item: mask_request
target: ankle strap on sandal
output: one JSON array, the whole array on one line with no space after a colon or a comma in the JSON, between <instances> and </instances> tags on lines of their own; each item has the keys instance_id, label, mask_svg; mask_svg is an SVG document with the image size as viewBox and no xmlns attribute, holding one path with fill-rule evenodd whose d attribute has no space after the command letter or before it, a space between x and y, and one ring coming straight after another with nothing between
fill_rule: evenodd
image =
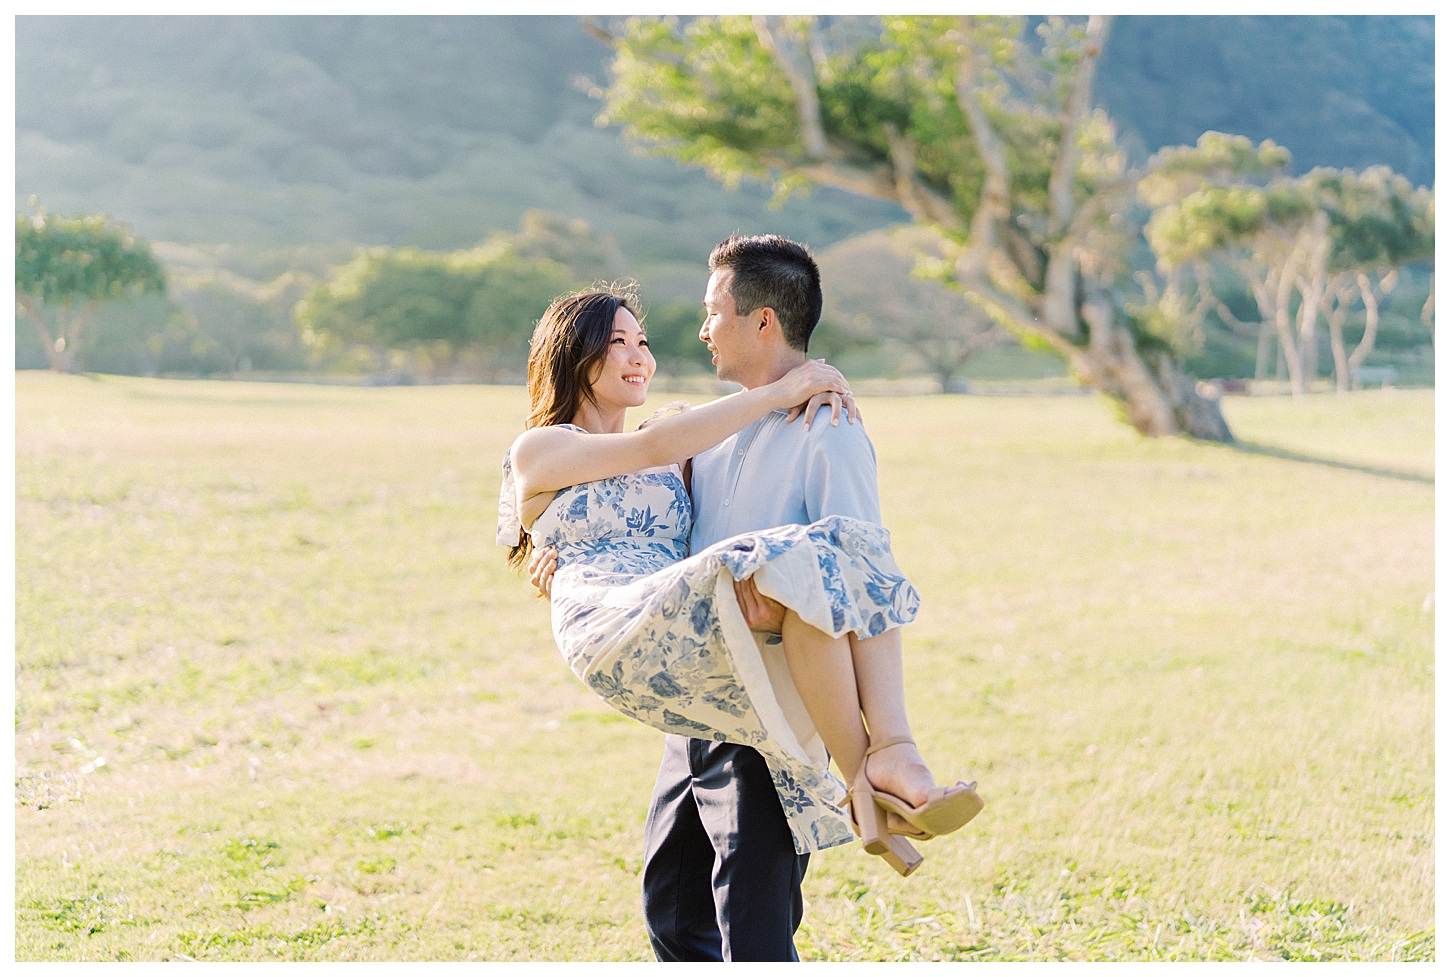
<instances>
[{"instance_id":1,"label":"ankle strap on sandal","mask_svg":"<svg viewBox=\"0 0 1450 977\"><path fill-rule=\"evenodd\" d=\"M889 747L905 744L910 744L915 745L914 739L909 736L897 736L885 740L879 743L869 746L865 751L864 756L869 756L879 751Z\"/></svg>"}]
</instances>

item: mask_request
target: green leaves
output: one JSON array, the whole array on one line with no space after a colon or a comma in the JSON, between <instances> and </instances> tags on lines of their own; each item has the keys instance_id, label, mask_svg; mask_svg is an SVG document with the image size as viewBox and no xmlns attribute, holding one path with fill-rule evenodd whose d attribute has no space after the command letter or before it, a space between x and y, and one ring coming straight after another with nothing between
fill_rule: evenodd
<instances>
[{"instance_id":1,"label":"green leaves","mask_svg":"<svg viewBox=\"0 0 1450 977\"><path fill-rule=\"evenodd\" d=\"M1145 231L1158 258L1170 266L1235 247L1255 247L1263 238L1296 234L1318 211L1328 216L1331 241L1331 269L1395 266L1432 257L1434 246L1433 197L1428 188L1413 188L1407 180L1386 167L1371 167L1362 172L1317 168L1299 178L1280 177L1261 185L1258 179L1288 163L1288 153L1267 140L1255 148L1246 138L1210 132L1201 137L1197 147L1174 147L1160 152L1154 173L1140 184L1140 199L1157 207Z\"/></svg>"},{"instance_id":2,"label":"green leaves","mask_svg":"<svg viewBox=\"0 0 1450 977\"><path fill-rule=\"evenodd\" d=\"M1150 163L1150 171L1139 184L1140 200L1151 206L1163 206L1201 186L1236 181L1263 180L1277 175L1291 163L1291 153L1268 138L1256 146L1248 138L1209 130L1200 136L1195 146L1174 146L1161 149Z\"/></svg>"},{"instance_id":3,"label":"green leaves","mask_svg":"<svg viewBox=\"0 0 1450 977\"><path fill-rule=\"evenodd\" d=\"M745 176L765 177L768 169L760 154L798 154L801 150L794 99L788 80L759 40L750 17L699 17L682 27L677 18L640 18L631 18L617 41L613 83L603 95L606 106L596 121L598 125L624 124L626 135L654 152L674 156L686 163L704 166L717 178L732 188Z\"/></svg>"},{"instance_id":4,"label":"green leaves","mask_svg":"<svg viewBox=\"0 0 1450 977\"><path fill-rule=\"evenodd\" d=\"M580 220L568 221L546 212L528 212L518 233L495 235L474 248L455 252L378 248L361 253L298 303L293 313L307 343L316 346L336 342L386 349L408 349L442 342L454 353L467 348L486 349L498 363L518 367L527 356L527 342L535 323L551 300L571 287L614 276L622 264L617 243Z\"/></svg>"},{"instance_id":5,"label":"green leaves","mask_svg":"<svg viewBox=\"0 0 1450 977\"><path fill-rule=\"evenodd\" d=\"M23 215L16 218L16 292L40 299L44 304L64 304L122 298L130 295L165 292L165 274L151 254L148 243L132 235L128 226L111 221L104 215L64 217L43 213Z\"/></svg>"},{"instance_id":6,"label":"green leaves","mask_svg":"<svg viewBox=\"0 0 1450 977\"><path fill-rule=\"evenodd\" d=\"M785 71L771 55L748 17L632 18L616 37L612 76L597 125L623 124L625 136L646 151L704 167L729 187L748 177L772 182L781 198L811 182L832 183L892 200L900 168L950 204L932 218L952 234L963 235L979 203L986 172L961 103L958 82L964 27L957 17L886 16L867 18L787 18L779 29L808 51L828 151L826 159L807 159L794 92ZM1083 24L1057 19L1042 24L1040 44L1023 44L1021 17L970 18L971 43L985 67L975 92L1006 146L1012 173L1013 209L1031 225L1045 208L1047 187L1063 131L1062 112L1066 89L1086 47ZM1112 128L1104 118L1084 141L1079 196L1085 197L1123 169Z\"/></svg>"},{"instance_id":7,"label":"green leaves","mask_svg":"<svg viewBox=\"0 0 1450 977\"><path fill-rule=\"evenodd\" d=\"M1271 219L1268 194L1261 188L1238 186L1220 187L1204 186L1188 195L1178 203L1165 206L1156 211L1144 231L1155 253L1171 266L1248 239L1261 230ZM1290 212L1290 198L1280 194L1280 216Z\"/></svg>"},{"instance_id":8,"label":"green leaves","mask_svg":"<svg viewBox=\"0 0 1450 977\"><path fill-rule=\"evenodd\" d=\"M1305 194L1328 215L1333 249L1330 268L1337 270L1394 266L1434 257L1434 224L1433 195L1426 187L1414 188L1406 178L1381 165L1361 171L1315 168L1301 180Z\"/></svg>"}]
</instances>

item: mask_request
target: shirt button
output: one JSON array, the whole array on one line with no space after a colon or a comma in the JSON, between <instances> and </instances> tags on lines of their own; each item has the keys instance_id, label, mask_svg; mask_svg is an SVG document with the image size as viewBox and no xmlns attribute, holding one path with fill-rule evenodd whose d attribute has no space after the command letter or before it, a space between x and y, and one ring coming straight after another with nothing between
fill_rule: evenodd
<instances>
[{"instance_id":1,"label":"shirt button","mask_svg":"<svg viewBox=\"0 0 1450 977\"><path fill-rule=\"evenodd\" d=\"M738 456L743 456L745 452L744 451L743 449L740 449L736 451Z\"/></svg>"},{"instance_id":2,"label":"shirt button","mask_svg":"<svg viewBox=\"0 0 1450 977\"><path fill-rule=\"evenodd\" d=\"M724 506L728 507L730 505L730 501L731 500L727 499L724 502Z\"/></svg>"}]
</instances>

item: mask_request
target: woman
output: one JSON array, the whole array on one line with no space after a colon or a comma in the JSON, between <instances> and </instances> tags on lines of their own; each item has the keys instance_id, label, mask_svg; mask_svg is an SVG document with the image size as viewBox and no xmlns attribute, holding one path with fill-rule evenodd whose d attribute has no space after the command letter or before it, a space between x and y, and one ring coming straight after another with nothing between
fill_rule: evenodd
<instances>
[{"instance_id":1,"label":"woman","mask_svg":"<svg viewBox=\"0 0 1450 977\"><path fill-rule=\"evenodd\" d=\"M505 457L498 542L511 547L510 562L521 567L533 545L556 547L558 564L552 587L552 622L557 643L574 672L612 706L663 731L752 745L769 765L798 852L843 843L853 828L870 853L881 855L905 876L921 861L911 846L892 832L925 839L960 827L983 807L971 786L937 787L911 741L901 692L900 655L866 654L870 642L899 641L898 627L914 618L919 598L891 559L888 534L879 526L842 517L734 537L686 559L691 517L687 470L690 458L775 410L798 407L819 395L848 395L844 377L821 361L806 361L778 381L624 432L624 411L643 404L655 366L630 295L591 291L559 300L543 315L534 335L529 362L530 418ZM783 634L790 689L771 675L734 602L730 581L754 576L759 589L787 606ZM840 813L844 787L829 774L827 750L851 781L849 826ZM782 699L802 705L811 720L804 727L787 719Z\"/></svg>"}]
</instances>

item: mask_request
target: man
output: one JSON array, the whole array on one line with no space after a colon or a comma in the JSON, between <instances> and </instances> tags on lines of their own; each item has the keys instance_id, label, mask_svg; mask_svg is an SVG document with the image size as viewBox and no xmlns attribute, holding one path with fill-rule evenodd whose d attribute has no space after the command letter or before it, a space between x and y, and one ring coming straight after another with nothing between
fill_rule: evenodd
<instances>
[{"instance_id":1,"label":"man","mask_svg":"<svg viewBox=\"0 0 1450 977\"><path fill-rule=\"evenodd\" d=\"M653 950L660 961L797 961L793 935L802 917L801 883L810 854L798 853L765 759L751 747L668 735L645 829L644 912ZM695 513L690 550L695 553L736 534L842 515L880 524L874 449L860 424L789 424L786 411L777 411L693 459L691 484ZM711 252L701 338L709 347L719 378L750 388L774 382L806 358L810 335L819 320L822 302L819 271L805 246L772 235L728 238ZM765 660L784 669L778 634L784 610L745 581L735 586L739 608L757 635Z\"/></svg>"}]
</instances>

